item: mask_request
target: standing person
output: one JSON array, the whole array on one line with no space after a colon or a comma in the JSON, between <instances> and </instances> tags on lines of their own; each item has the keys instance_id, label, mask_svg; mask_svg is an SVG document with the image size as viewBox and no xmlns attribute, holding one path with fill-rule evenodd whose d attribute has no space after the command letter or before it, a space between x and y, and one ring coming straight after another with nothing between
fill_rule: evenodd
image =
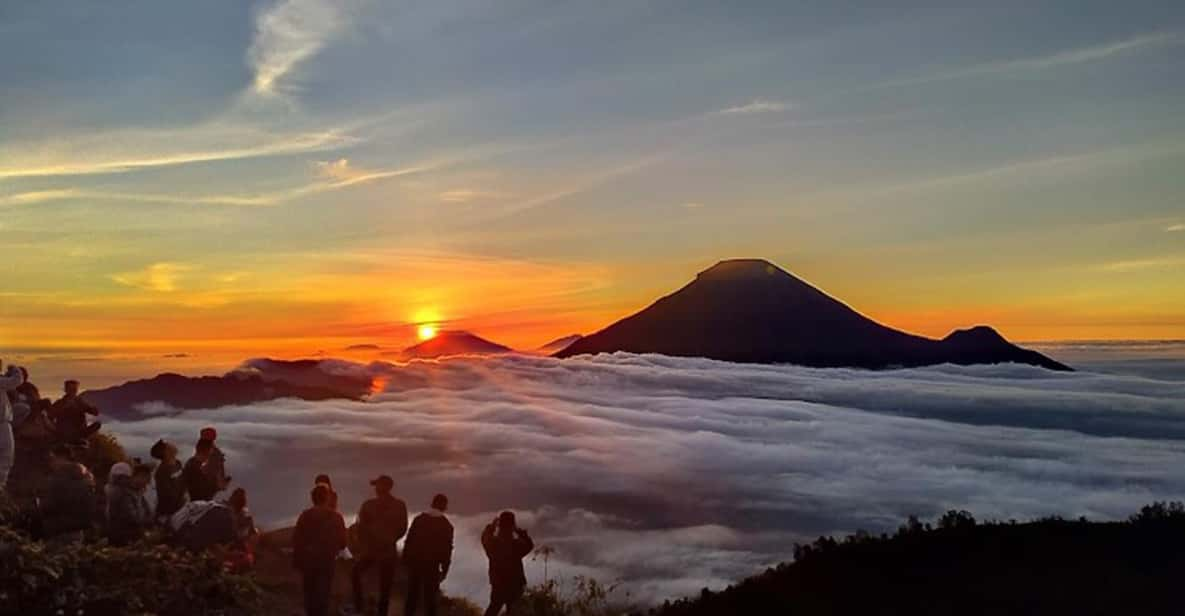
<instances>
[{"instance_id":1,"label":"standing person","mask_svg":"<svg viewBox=\"0 0 1185 616\"><path fill-rule=\"evenodd\" d=\"M81 533L92 527L92 515L95 510L95 479L87 468L74 460L73 452L66 444L58 444L51 451L49 457L50 473L45 497L40 504L40 512L43 530L47 537L53 537L69 533Z\"/></svg>"},{"instance_id":2,"label":"standing person","mask_svg":"<svg viewBox=\"0 0 1185 616\"><path fill-rule=\"evenodd\" d=\"M364 502L358 515L357 525L358 543L362 550L352 569L353 611L360 614L364 604L363 597L362 578L366 571L377 565L379 573L378 615L384 616L388 613L392 586L398 554L396 544L408 530L408 515L405 503L392 495L394 484L392 477L383 475L370 482L375 490L375 497Z\"/></svg>"},{"instance_id":3,"label":"standing person","mask_svg":"<svg viewBox=\"0 0 1185 616\"><path fill-rule=\"evenodd\" d=\"M111 545L124 546L138 541L152 525L153 512L144 494L152 478L153 466L149 464L137 464L133 467L131 476L125 475L116 477L108 500L108 538Z\"/></svg>"},{"instance_id":4,"label":"standing person","mask_svg":"<svg viewBox=\"0 0 1185 616\"><path fill-rule=\"evenodd\" d=\"M404 616L414 616L420 600L424 600L426 616L435 616L440 586L449 572L453 547L454 529L445 516L449 500L442 494L437 494L432 501L430 510L416 516L410 527L404 549L404 561L407 568L408 585Z\"/></svg>"},{"instance_id":5,"label":"standing person","mask_svg":"<svg viewBox=\"0 0 1185 616\"><path fill-rule=\"evenodd\" d=\"M224 487L229 484L232 478L226 472L226 456L216 444L217 432L215 428L210 426L201 429L199 435L199 440L209 440L213 445L209 458L206 464L207 473L214 478L217 485Z\"/></svg>"},{"instance_id":6,"label":"standing person","mask_svg":"<svg viewBox=\"0 0 1185 616\"><path fill-rule=\"evenodd\" d=\"M311 492L312 507L304 511L298 518L293 537L293 565L301 573L306 615L311 616L328 616L329 606L337 554L346 546L347 541L345 524L341 514L329 508L329 488L323 485L316 485Z\"/></svg>"},{"instance_id":7,"label":"standing person","mask_svg":"<svg viewBox=\"0 0 1185 616\"><path fill-rule=\"evenodd\" d=\"M15 445L13 429L13 409L8 395L9 391L15 391L24 381L22 374L17 366L10 365L0 378L0 493L4 492L8 477L15 460Z\"/></svg>"},{"instance_id":8,"label":"standing person","mask_svg":"<svg viewBox=\"0 0 1185 616\"><path fill-rule=\"evenodd\" d=\"M71 443L77 443L82 442L101 428L101 422L88 423L87 415L99 416L99 410L79 396L79 381L71 379L64 382L64 396L52 404L49 411L49 415L54 422L60 439L64 442Z\"/></svg>"},{"instance_id":9,"label":"standing person","mask_svg":"<svg viewBox=\"0 0 1185 616\"><path fill-rule=\"evenodd\" d=\"M195 454L186 463L182 471L182 480L191 501L208 501L213 500L216 494L225 487L224 483L220 485L207 469L207 465L213 449L213 442L202 438L195 446Z\"/></svg>"},{"instance_id":10,"label":"standing person","mask_svg":"<svg viewBox=\"0 0 1185 616\"><path fill-rule=\"evenodd\" d=\"M483 547L489 561L489 579L491 586L490 604L485 612L485 616L497 616L504 606L509 614L514 605L523 595L526 585L526 579L522 559L531 553L534 548L533 542L525 530L517 527L514 512L504 511L484 529L481 539Z\"/></svg>"},{"instance_id":11,"label":"standing person","mask_svg":"<svg viewBox=\"0 0 1185 616\"><path fill-rule=\"evenodd\" d=\"M183 466L178 459L178 448L172 443L161 439L150 449L150 455L161 462L153 474L157 497L155 514L156 518L167 518L171 516L184 506L187 499L185 483L183 479Z\"/></svg>"}]
</instances>

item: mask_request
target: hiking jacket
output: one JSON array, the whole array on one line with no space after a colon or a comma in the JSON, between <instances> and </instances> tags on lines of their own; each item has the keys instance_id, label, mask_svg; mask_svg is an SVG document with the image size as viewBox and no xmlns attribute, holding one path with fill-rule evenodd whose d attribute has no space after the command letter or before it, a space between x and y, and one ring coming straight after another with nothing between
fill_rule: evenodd
<instances>
[{"instance_id":1,"label":"hiking jacket","mask_svg":"<svg viewBox=\"0 0 1185 616\"><path fill-rule=\"evenodd\" d=\"M15 365L9 365L4 374L0 376L0 423L10 423L13 421L12 406L7 392L15 390L23 383L24 379L23 375Z\"/></svg>"},{"instance_id":2,"label":"hiking jacket","mask_svg":"<svg viewBox=\"0 0 1185 616\"><path fill-rule=\"evenodd\" d=\"M155 515L159 517L164 516L171 516L179 510L185 503L187 499L186 492L186 486L182 477L182 464L175 460L173 465L160 464L154 472L154 480L157 496L157 501Z\"/></svg>"},{"instance_id":3,"label":"hiking jacket","mask_svg":"<svg viewBox=\"0 0 1185 616\"><path fill-rule=\"evenodd\" d=\"M54 420L59 432L71 439L80 436L86 433L88 425L87 415L98 415L98 409L85 400L80 396L67 396L58 400L51 405L49 412L50 417Z\"/></svg>"},{"instance_id":4,"label":"hiking jacket","mask_svg":"<svg viewBox=\"0 0 1185 616\"><path fill-rule=\"evenodd\" d=\"M57 467L51 472L48 482L46 495L42 502L42 512L46 530L50 535L90 528L95 510L95 481L93 475L82 464L72 463Z\"/></svg>"},{"instance_id":5,"label":"hiking jacket","mask_svg":"<svg viewBox=\"0 0 1185 616\"><path fill-rule=\"evenodd\" d=\"M152 510L142 491L133 486L129 477L119 477L114 484L108 504L108 536L110 544L118 546L132 543L141 538L146 530L151 526L153 518Z\"/></svg>"},{"instance_id":6,"label":"hiking jacket","mask_svg":"<svg viewBox=\"0 0 1185 616\"><path fill-rule=\"evenodd\" d=\"M534 548L533 542L524 530L517 534L507 535L496 532L495 526L491 524L486 527L481 538L482 544L489 561L489 581L493 588L524 588L527 584L522 559L531 553Z\"/></svg>"},{"instance_id":7,"label":"hiking jacket","mask_svg":"<svg viewBox=\"0 0 1185 616\"><path fill-rule=\"evenodd\" d=\"M208 473L204 463L195 456L190 458L183 468L181 478L191 501L211 501L220 489L215 479Z\"/></svg>"},{"instance_id":8,"label":"hiking jacket","mask_svg":"<svg viewBox=\"0 0 1185 616\"><path fill-rule=\"evenodd\" d=\"M293 566L301 572L310 572L323 571L333 567L338 553L346 547L347 543L346 529L343 518L339 512L323 507L313 507L306 510L299 516L292 539L293 555Z\"/></svg>"},{"instance_id":9,"label":"hiking jacket","mask_svg":"<svg viewBox=\"0 0 1185 616\"><path fill-rule=\"evenodd\" d=\"M382 495L370 499L363 503L358 516L357 527L359 544L364 555L380 558L396 556L396 542L406 534L408 527L408 515L406 505L403 501L390 495Z\"/></svg>"},{"instance_id":10,"label":"hiking jacket","mask_svg":"<svg viewBox=\"0 0 1185 616\"><path fill-rule=\"evenodd\" d=\"M408 567L423 571L447 571L451 563L451 555L453 550L454 528L441 511L430 510L415 517L407 534L404 549L404 561Z\"/></svg>"}]
</instances>

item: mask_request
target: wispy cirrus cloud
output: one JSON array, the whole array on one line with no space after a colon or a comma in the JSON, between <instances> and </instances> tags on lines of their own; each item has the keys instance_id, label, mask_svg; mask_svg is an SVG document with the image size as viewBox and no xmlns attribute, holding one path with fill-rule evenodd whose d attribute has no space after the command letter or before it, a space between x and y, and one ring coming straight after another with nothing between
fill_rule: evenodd
<instances>
[{"instance_id":1,"label":"wispy cirrus cloud","mask_svg":"<svg viewBox=\"0 0 1185 616\"><path fill-rule=\"evenodd\" d=\"M1185 224L1174 224L1165 228L1165 232L1180 232L1185 231Z\"/></svg>"},{"instance_id":2,"label":"wispy cirrus cloud","mask_svg":"<svg viewBox=\"0 0 1185 616\"><path fill-rule=\"evenodd\" d=\"M1106 263L1098 267L1101 271L1116 273L1125 273L1155 269L1171 268L1185 266L1185 256L1170 256L1168 257L1162 257L1143 259L1124 260Z\"/></svg>"},{"instance_id":3,"label":"wispy cirrus cloud","mask_svg":"<svg viewBox=\"0 0 1185 616\"><path fill-rule=\"evenodd\" d=\"M753 114L782 112L791 108L790 104L779 101L758 98L747 103L729 107L715 112L721 115L749 115Z\"/></svg>"},{"instance_id":4,"label":"wispy cirrus cloud","mask_svg":"<svg viewBox=\"0 0 1185 616\"><path fill-rule=\"evenodd\" d=\"M331 0L282 0L256 15L255 34L247 55L248 62L254 73L252 90L259 95L272 95L281 93L284 86L281 82L299 64L317 53L335 36L344 30L350 21L343 2Z\"/></svg>"},{"instance_id":5,"label":"wispy cirrus cloud","mask_svg":"<svg viewBox=\"0 0 1185 616\"><path fill-rule=\"evenodd\" d=\"M870 85L858 90L866 90L924 84L980 76L1031 73L1102 60L1126 54L1136 53L1155 48L1185 43L1185 35L1179 32L1159 32L1139 35L1130 38L1092 46L1066 50L1042 56L978 64L949 70L888 81Z\"/></svg>"}]
</instances>

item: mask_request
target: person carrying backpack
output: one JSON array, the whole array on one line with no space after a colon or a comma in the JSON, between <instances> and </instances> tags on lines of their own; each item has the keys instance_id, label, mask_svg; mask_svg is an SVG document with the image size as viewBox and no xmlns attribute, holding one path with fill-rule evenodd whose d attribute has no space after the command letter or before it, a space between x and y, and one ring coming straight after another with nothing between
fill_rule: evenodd
<instances>
[{"instance_id":1,"label":"person carrying backpack","mask_svg":"<svg viewBox=\"0 0 1185 616\"><path fill-rule=\"evenodd\" d=\"M360 613L364 606L362 577L370 569L377 566L379 574L379 595L377 607L379 616L387 616L397 557L397 543L408 530L408 516L406 503L392 495L394 483L391 477L383 475L370 482L375 490L375 497L364 502L358 515L357 526L358 544L362 550L352 569L353 613Z\"/></svg>"}]
</instances>

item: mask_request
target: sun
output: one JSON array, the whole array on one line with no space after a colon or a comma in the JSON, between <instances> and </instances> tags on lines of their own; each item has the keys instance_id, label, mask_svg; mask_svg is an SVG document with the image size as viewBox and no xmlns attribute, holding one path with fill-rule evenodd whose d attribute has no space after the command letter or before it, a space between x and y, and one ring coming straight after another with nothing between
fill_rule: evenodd
<instances>
[{"instance_id":1,"label":"sun","mask_svg":"<svg viewBox=\"0 0 1185 616\"><path fill-rule=\"evenodd\" d=\"M418 326L417 333L419 339L423 341L429 340L433 338L437 335L437 329L435 325L429 324L422 324Z\"/></svg>"}]
</instances>

